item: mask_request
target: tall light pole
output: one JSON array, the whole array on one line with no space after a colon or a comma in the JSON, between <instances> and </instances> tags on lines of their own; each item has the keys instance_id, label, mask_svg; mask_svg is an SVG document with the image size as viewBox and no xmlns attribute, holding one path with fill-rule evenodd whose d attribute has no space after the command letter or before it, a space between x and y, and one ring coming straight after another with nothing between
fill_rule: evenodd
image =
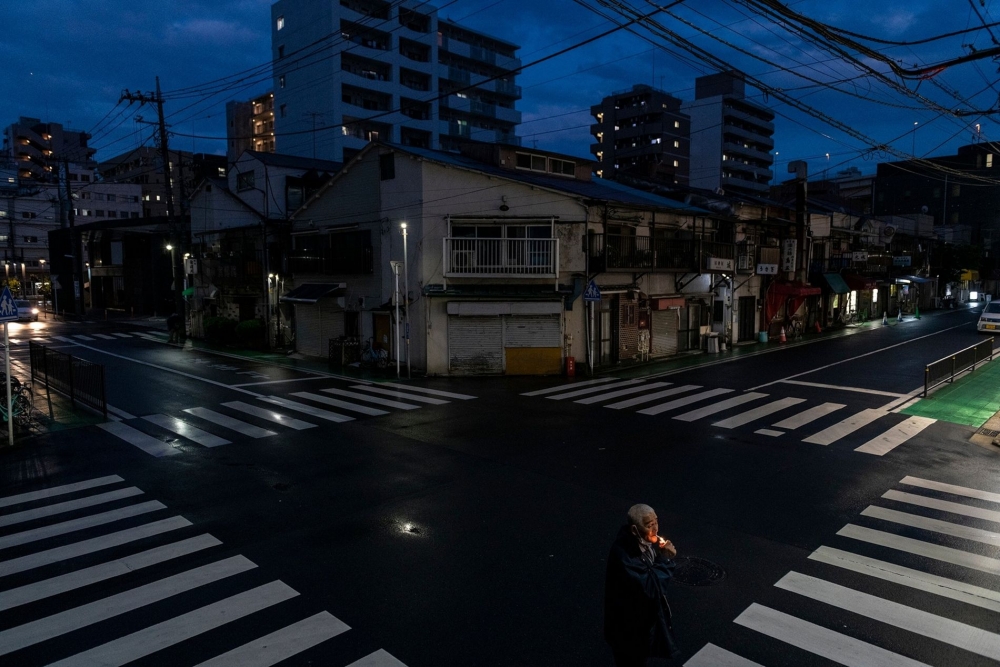
<instances>
[{"instance_id":1,"label":"tall light pole","mask_svg":"<svg viewBox=\"0 0 1000 667\"><path fill-rule=\"evenodd\" d=\"M916 158L915 149L915 132L918 125L917 120L913 124L913 128L911 134L912 139L911 144L911 153L914 158Z\"/></svg>"},{"instance_id":2,"label":"tall light pole","mask_svg":"<svg viewBox=\"0 0 1000 667\"><path fill-rule=\"evenodd\" d=\"M404 331L406 351L407 375L408 379L411 378L410 339L409 323L408 274L407 230L407 223L404 221L400 223L403 240L403 263L404 285L403 297L404 299L404 312L405 326Z\"/></svg>"},{"instance_id":3,"label":"tall light pole","mask_svg":"<svg viewBox=\"0 0 1000 667\"><path fill-rule=\"evenodd\" d=\"M395 261L389 261L394 274L395 282L393 301L395 308L395 320L396 324L395 331L395 352L397 371L397 379L400 379L400 329L399 306L399 272L403 262Z\"/></svg>"},{"instance_id":4,"label":"tall light pole","mask_svg":"<svg viewBox=\"0 0 1000 667\"><path fill-rule=\"evenodd\" d=\"M177 277L176 268L174 260L174 246L171 244L166 244L165 249L169 251L171 260L170 262L172 271L172 277L173 283L171 288L174 292L176 289L176 285ZM176 306L174 310L176 313Z\"/></svg>"}]
</instances>

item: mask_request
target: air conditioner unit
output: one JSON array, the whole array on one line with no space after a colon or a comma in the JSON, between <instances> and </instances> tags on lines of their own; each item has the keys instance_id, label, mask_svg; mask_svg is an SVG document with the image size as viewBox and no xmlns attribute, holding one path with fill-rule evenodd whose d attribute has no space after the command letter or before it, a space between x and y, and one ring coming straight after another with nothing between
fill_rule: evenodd
<instances>
[{"instance_id":1,"label":"air conditioner unit","mask_svg":"<svg viewBox=\"0 0 1000 667\"><path fill-rule=\"evenodd\" d=\"M451 267L453 272L470 272L476 268L476 254L475 250L467 249L456 249L452 251L452 258Z\"/></svg>"}]
</instances>

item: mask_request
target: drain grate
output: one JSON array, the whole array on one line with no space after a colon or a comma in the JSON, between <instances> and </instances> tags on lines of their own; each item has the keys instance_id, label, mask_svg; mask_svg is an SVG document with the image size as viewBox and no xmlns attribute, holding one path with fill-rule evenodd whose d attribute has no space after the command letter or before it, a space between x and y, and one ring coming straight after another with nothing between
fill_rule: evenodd
<instances>
[{"instance_id":1,"label":"drain grate","mask_svg":"<svg viewBox=\"0 0 1000 667\"><path fill-rule=\"evenodd\" d=\"M680 557L674 559L675 567L673 579L680 584L692 586L707 586L714 585L724 580L726 574L724 569L719 565L705 559L696 557Z\"/></svg>"},{"instance_id":2,"label":"drain grate","mask_svg":"<svg viewBox=\"0 0 1000 667\"><path fill-rule=\"evenodd\" d=\"M977 434L993 438L1000 436L1000 431L983 428L980 428Z\"/></svg>"}]
</instances>

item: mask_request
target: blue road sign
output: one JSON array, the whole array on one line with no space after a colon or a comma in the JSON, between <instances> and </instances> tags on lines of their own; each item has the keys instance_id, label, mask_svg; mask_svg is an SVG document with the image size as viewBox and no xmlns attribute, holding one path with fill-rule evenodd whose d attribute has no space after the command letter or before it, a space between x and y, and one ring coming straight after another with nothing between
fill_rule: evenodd
<instances>
[{"instance_id":1,"label":"blue road sign","mask_svg":"<svg viewBox=\"0 0 1000 667\"><path fill-rule=\"evenodd\" d=\"M583 302L599 302L601 299L601 295L600 290L593 280L591 280L583 293Z\"/></svg>"},{"instance_id":2,"label":"blue road sign","mask_svg":"<svg viewBox=\"0 0 1000 667\"><path fill-rule=\"evenodd\" d=\"M17 305L8 287L5 286L0 294L0 322L15 321L18 319L18 310Z\"/></svg>"}]
</instances>

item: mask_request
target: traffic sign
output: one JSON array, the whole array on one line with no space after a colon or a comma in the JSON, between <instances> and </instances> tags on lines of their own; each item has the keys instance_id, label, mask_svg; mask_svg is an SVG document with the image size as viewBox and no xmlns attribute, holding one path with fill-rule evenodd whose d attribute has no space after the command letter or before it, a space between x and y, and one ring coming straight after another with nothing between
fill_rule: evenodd
<instances>
[{"instance_id":1,"label":"traffic sign","mask_svg":"<svg viewBox=\"0 0 1000 667\"><path fill-rule=\"evenodd\" d=\"M599 288L592 279L583 293L583 302L599 302L601 299L601 293Z\"/></svg>"},{"instance_id":2,"label":"traffic sign","mask_svg":"<svg viewBox=\"0 0 1000 667\"><path fill-rule=\"evenodd\" d=\"M0 295L0 322L16 321L18 318L18 310L17 305L9 289L6 285Z\"/></svg>"}]
</instances>

